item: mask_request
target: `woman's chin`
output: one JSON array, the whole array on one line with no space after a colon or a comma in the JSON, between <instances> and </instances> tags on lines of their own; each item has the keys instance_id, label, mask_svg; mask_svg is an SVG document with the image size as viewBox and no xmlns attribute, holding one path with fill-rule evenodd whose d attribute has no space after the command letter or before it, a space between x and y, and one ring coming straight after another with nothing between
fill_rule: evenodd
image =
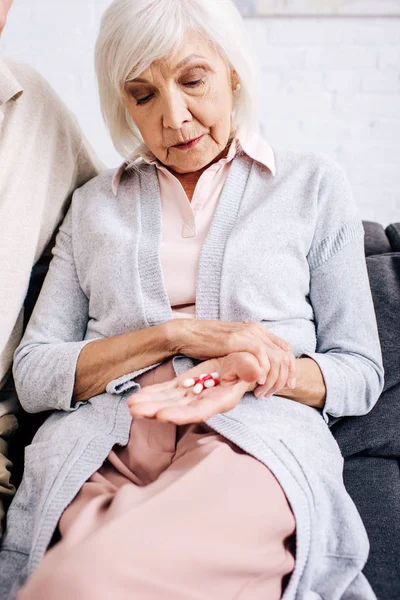
<instances>
[{"instance_id":1,"label":"woman's chin","mask_svg":"<svg viewBox=\"0 0 400 600\"><path fill-rule=\"evenodd\" d=\"M184 174L193 172L198 171L208 166L215 158L212 154L210 157L208 152L201 151L188 155L184 158L176 157L180 160L174 160L175 156L170 155L170 163L167 164L168 168L173 169L176 173L180 174Z\"/></svg>"}]
</instances>

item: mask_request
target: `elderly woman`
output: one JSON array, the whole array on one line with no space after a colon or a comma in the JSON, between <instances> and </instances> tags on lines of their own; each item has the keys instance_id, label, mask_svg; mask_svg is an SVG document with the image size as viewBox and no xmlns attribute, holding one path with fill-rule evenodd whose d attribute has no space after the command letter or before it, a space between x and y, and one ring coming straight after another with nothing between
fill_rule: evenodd
<instances>
[{"instance_id":1,"label":"elderly woman","mask_svg":"<svg viewBox=\"0 0 400 600\"><path fill-rule=\"evenodd\" d=\"M53 261L27 331L15 355L15 380L21 403L28 412L53 410L26 451L25 477L9 510L1 561L4 597L22 600L118 599L231 600L292 599L367 600L376 598L362 572L368 553L368 540L360 518L342 483L342 457L328 426L338 417L366 414L378 399L383 383L381 356L363 249L363 231L344 173L333 161L317 154L273 150L259 134L259 76L239 13L230 0L115 0L104 15L95 53L102 110L116 148L127 158L117 171L106 171L78 190L56 240ZM212 373L212 387L193 388L192 377Z\"/></svg>"}]
</instances>

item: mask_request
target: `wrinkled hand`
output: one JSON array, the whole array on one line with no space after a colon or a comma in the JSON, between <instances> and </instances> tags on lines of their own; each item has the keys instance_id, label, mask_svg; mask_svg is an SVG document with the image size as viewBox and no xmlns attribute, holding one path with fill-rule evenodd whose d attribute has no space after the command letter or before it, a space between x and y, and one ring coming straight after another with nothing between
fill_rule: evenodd
<instances>
[{"instance_id":1,"label":"wrinkled hand","mask_svg":"<svg viewBox=\"0 0 400 600\"><path fill-rule=\"evenodd\" d=\"M214 415L229 411L237 405L246 392L254 389L257 384L257 380L262 376L262 371L258 361L253 354L246 352L237 352L226 356L213 359L203 362L172 380L157 384L146 386L137 393L129 397L127 401L132 418L139 418L143 417L152 418L165 422L171 422L179 425L202 422ZM219 385L211 388L206 388L198 395L194 394L191 388L183 388L183 381L188 378L211 372L216 372L220 374Z\"/></svg>"},{"instance_id":2,"label":"wrinkled hand","mask_svg":"<svg viewBox=\"0 0 400 600\"><path fill-rule=\"evenodd\" d=\"M220 358L239 352L248 352L253 354L258 360L264 372L265 380L263 387L259 389L260 395L270 395L285 386L294 389L296 382L296 371L295 358L289 343L267 329L262 323L254 322L234 322L217 320L173 319L163 324L166 328L172 354L182 354L205 361L215 357Z\"/></svg>"}]
</instances>

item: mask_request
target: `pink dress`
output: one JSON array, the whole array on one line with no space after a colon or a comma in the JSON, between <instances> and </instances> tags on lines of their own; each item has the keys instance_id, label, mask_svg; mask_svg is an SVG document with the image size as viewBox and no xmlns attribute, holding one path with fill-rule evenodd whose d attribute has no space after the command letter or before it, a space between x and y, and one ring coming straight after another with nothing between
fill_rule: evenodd
<instances>
[{"instance_id":1,"label":"pink dress","mask_svg":"<svg viewBox=\"0 0 400 600\"><path fill-rule=\"evenodd\" d=\"M205 423L179 426L150 419L132 420L129 443L124 447L114 446L103 465L82 487L59 521L60 541L50 548L38 568L18 595L17 600L71 600L77 598L88 600L127 600L133 597L143 600L279 600L295 564L295 520L287 499L278 481L265 465L210 428ZM162 268L174 318L194 318L195 312L196 280L200 251L208 231L236 146L236 138L227 156L209 167L199 178L191 203L177 178L154 159L143 157L158 168L163 213ZM170 359L137 379L144 386L168 380L176 376ZM271 148L260 137L243 149L273 171L275 167ZM123 166L115 174L114 183L116 191Z\"/></svg>"}]
</instances>

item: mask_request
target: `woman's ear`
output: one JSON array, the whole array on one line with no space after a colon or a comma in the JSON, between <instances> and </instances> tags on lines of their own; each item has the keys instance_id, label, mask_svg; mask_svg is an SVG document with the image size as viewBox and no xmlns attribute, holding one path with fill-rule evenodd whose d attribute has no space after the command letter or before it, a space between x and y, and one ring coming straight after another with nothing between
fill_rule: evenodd
<instances>
[{"instance_id":1,"label":"woman's ear","mask_svg":"<svg viewBox=\"0 0 400 600\"><path fill-rule=\"evenodd\" d=\"M236 87L239 83L240 80L239 79L237 72L233 69L231 69L231 79L232 91L235 92L236 88Z\"/></svg>"}]
</instances>

